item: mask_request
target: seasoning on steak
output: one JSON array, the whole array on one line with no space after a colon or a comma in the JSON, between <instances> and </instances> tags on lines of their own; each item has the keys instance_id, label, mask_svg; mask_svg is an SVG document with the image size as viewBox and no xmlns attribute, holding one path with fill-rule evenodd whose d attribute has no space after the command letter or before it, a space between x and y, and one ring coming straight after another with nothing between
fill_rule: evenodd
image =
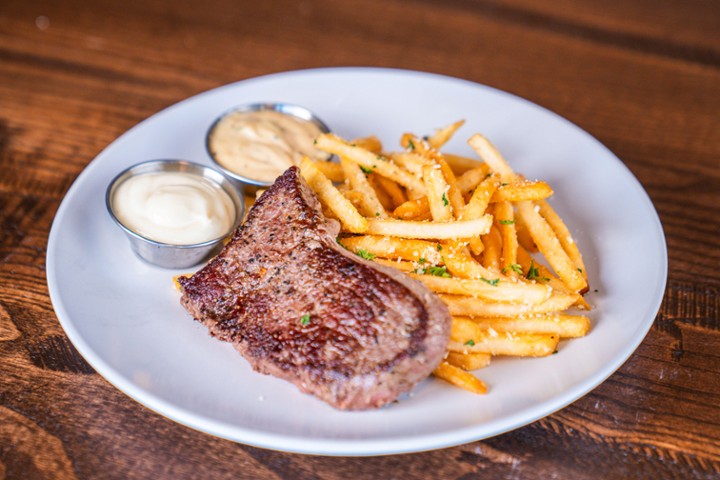
<instances>
[{"instance_id":1,"label":"seasoning on steak","mask_svg":"<svg viewBox=\"0 0 720 480\"><path fill-rule=\"evenodd\" d=\"M207 326L212 335L233 345L257 371L289 380L302 391L313 394L336 408L357 410L378 407L387 404L428 376L443 358L450 331L450 315L445 305L423 285L397 270L363 259L341 247L336 240L340 225L334 220L325 218L317 198L295 167L291 167L257 200L244 224L240 226L222 252L205 267L189 278L180 277L182 304L195 319Z\"/></svg>"}]
</instances>

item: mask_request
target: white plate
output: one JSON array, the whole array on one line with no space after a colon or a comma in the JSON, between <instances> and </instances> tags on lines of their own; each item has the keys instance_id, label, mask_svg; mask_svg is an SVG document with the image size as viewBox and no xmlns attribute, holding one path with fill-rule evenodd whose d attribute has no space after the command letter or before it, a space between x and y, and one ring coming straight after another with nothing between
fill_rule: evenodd
<instances>
[{"instance_id":1,"label":"white plate","mask_svg":"<svg viewBox=\"0 0 720 480\"><path fill-rule=\"evenodd\" d=\"M621 161L590 135L552 112L512 95L471 82L425 73L383 69L338 68L283 73L247 80L198 95L152 116L117 139L82 172L62 202L50 232L46 272L52 301L61 324L78 350L101 375L136 401L186 426L243 443L285 451L332 455L371 455L422 451L470 442L512 430L541 418L573 402L605 380L632 354L651 326L662 299L666 279L667 257L662 227L647 194ZM487 396L472 395L436 379L425 380L413 393L387 408L364 412L339 412L281 380L255 373L230 346L209 337L205 328L191 319L180 306L171 278L179 272L150 267L132 254L127 240L105 211L104 194L109 181L124 168L141 161L160 158L182 158L210 165L204 146L206 129L219 114L236 105L261 101L282 101L302 105L316 112L339 135L352 138L376 133L389 149L398 149L398 139L404 131L425 134L461 118L468 121L445 150L473 156L465 141L473 132L482 132L492 140L518 172L546 180L555 189L554 204L569 225L583 251L590 276L593 330L587 337L562 343L559 353L543 359L498 359L478 374L491 388Z\"/></svg>"}]
</instances>

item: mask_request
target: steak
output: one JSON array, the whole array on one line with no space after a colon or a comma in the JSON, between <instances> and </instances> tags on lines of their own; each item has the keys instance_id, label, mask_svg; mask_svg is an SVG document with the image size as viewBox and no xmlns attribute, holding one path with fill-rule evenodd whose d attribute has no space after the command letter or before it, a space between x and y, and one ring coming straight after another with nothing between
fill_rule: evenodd
<instances>
[{"instance_id":1,"label":"steak","mask_svg":"<svg viewBox=\"0 0 720 480\"><path fill-rule=\"evenodd\" d=\"M339 223L323 215L319 201L296 167L291 167L259 198L222 252L191 277L180 277L183 307L198 321L205 325L213 336L231 343L257 371L290 381L302 391L316 396L339 409L357 410L380 407L392 401L430 375L443 358L449 337L451 319L447 307L423 285L399 271L361 258L338 244Z\"/></svg>"}]
</instances>

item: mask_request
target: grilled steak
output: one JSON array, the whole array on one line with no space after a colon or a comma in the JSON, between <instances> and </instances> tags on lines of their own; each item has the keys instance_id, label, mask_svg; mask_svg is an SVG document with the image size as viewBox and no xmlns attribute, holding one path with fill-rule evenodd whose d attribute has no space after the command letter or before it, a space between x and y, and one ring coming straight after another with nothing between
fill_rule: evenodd
<instances>
[{"instance_id":1,"label":"grilled steak","mask_svg":"<svg viewBox=\"0 0 720 480\"><path fill-rule=\"evenodd\" d=\"M444 304L424 286L396 270L365 260L346 250L337 243L338 222L324 217L318 200L295 167L290 167L257 201L246 219L220 254L193 276L179 279L183 291L182 304L195 319L207 326L212 335L233 345L257 371L293 382L301 391L313 394L338 409L367 409L387 404L428 376L443 358L450 331L450 315Z\"/></svg>"}]
</instances>

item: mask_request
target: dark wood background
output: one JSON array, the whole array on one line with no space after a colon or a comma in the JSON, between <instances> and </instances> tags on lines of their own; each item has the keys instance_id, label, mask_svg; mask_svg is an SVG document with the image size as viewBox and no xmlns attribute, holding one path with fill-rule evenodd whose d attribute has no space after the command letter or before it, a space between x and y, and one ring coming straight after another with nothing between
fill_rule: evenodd
<instances>
[{"instance_id":1,"label":"dark wood background","mask_svg":"<svg viewBox=\"0 0 720 480\"><path fill-rule=\"evenodd\" d=\"M448 0L243 1L137 0L61 1L3 0L0 4L0 479L193 479L268 478L297 479L452 478L669 479L720 478L720 71L720 3L715 0L620 1ZM559 113L597 137L623 160L649 192L663 222L669 250L669 277L665 301L647 338L624 366L590 394L561 411L521 429L483 441L432 452L371 458L329 458L288 454L240 445L193 431L149 411L112 387L80 358L60 328L48 296L45 274L46 241L54 214L71 182L104 147L135 123L180 100L213 87L266 73L314 67L348 65L386 66L434 72L464 78L512 92Z\"/></svg>"}]
</instances>

